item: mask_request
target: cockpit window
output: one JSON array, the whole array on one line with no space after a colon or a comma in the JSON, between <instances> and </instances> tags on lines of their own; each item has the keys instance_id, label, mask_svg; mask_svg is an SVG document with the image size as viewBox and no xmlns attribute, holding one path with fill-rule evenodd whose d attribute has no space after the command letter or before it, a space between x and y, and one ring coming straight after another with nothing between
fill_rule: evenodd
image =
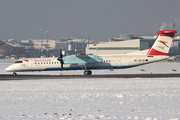
<instances>
[{"instance_id":1,"label":"cockpit window","mask_svg":"<svg viewBox=\"0 0 180 120\"><path fill-rule=\"evenodd\" d=\"M17 61L14 63L22 63L22 61Z\"/></svg>"}]
</instances>

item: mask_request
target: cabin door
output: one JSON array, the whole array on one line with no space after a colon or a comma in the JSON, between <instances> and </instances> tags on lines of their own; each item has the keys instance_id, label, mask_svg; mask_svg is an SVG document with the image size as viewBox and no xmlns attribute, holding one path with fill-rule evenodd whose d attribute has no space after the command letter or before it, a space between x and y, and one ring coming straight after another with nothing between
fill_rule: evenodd
<instances>
[{"instance_id":1,"label":"cabin door","mask_svg":"<svg viewBox=\"0 0 180 120\"><path fill-rule=\"evenodd\" d=\"M116 58L117 66L121 66L122 64L122 62L121 57L118 57Z\"/></svg>"},{"instance_id":2,"label":"cabin door","mask_svg":"<svg viewBox=\"0 0 180 120\"><path fill-rule=\"evenodd\" d=\"M33 61L31 60L29 60L29 70L32 70L33 68Z\"/></svg>"}]
</instances>

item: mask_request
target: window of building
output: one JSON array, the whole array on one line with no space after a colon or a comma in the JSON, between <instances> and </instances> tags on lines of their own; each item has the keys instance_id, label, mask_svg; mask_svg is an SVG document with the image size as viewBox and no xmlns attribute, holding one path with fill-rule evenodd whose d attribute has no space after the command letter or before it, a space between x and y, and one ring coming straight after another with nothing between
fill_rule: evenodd
<instances>
[{"instance_id":1,"label":"window of building","mask_svg":"<svg viewBox=\"0 0 180 120\"><path fill-rule=\"evenodd\" d=\"M95 49L100 50L139 50L139 47L99 47L95 48L89 48L89 50L97 50Z\"/></svg>"},{"instance_id":2,"label":"window of building","mask_svg":"<svg viewBox=\"0 0 180 120\"><path fill-rule=\"evenodd\" d=\"M96 48L89 48L89 50L96 50Z\"/></svg>"}]
</instances>

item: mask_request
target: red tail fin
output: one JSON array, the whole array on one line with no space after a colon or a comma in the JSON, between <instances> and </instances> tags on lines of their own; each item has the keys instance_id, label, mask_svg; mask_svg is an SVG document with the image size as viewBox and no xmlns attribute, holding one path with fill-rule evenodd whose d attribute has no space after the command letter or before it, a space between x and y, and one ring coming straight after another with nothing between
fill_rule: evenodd
<instances>
[{"instance_id":1,"label":"red tail fin","mask_svg":"<svg viewBox=\"0 0 180 120\"><path fill-rule=\"evenodd\" d=\"M151 47L147 53L147 55L166 55L167 57L170 48L171 46L172 41L174 37L175 33L177 33L177 30L164 30L162 31L158 31L157 34L159 34L159 35L156 40L152 47Z\"/></svg>"}]
</instances>

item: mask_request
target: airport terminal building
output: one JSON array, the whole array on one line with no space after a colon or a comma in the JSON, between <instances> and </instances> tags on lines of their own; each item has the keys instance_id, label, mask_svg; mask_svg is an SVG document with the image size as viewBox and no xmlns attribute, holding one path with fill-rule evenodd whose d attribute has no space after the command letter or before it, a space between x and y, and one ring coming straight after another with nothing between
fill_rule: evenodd
<instances>
[{"instance_id":1,"label":"airport terminal building","mask_svg":"<svg viewBox=\"0 0 180 120\"><path fill-rule=\"evenodd\" d=\"M97 44L89 44L86 48L86 54L102 55L105 54L124 54L132 52L136 52L137 51L149 49L153 44L155 40L157 37L157 35L153 36L135 36L128 34L120 34L120 36L118 37L113 38L108 41L110 42L101 42ZM180 55L180 36L175 36L170 50L169 55L172 56Z\"/></svg>"}]
</instances>

